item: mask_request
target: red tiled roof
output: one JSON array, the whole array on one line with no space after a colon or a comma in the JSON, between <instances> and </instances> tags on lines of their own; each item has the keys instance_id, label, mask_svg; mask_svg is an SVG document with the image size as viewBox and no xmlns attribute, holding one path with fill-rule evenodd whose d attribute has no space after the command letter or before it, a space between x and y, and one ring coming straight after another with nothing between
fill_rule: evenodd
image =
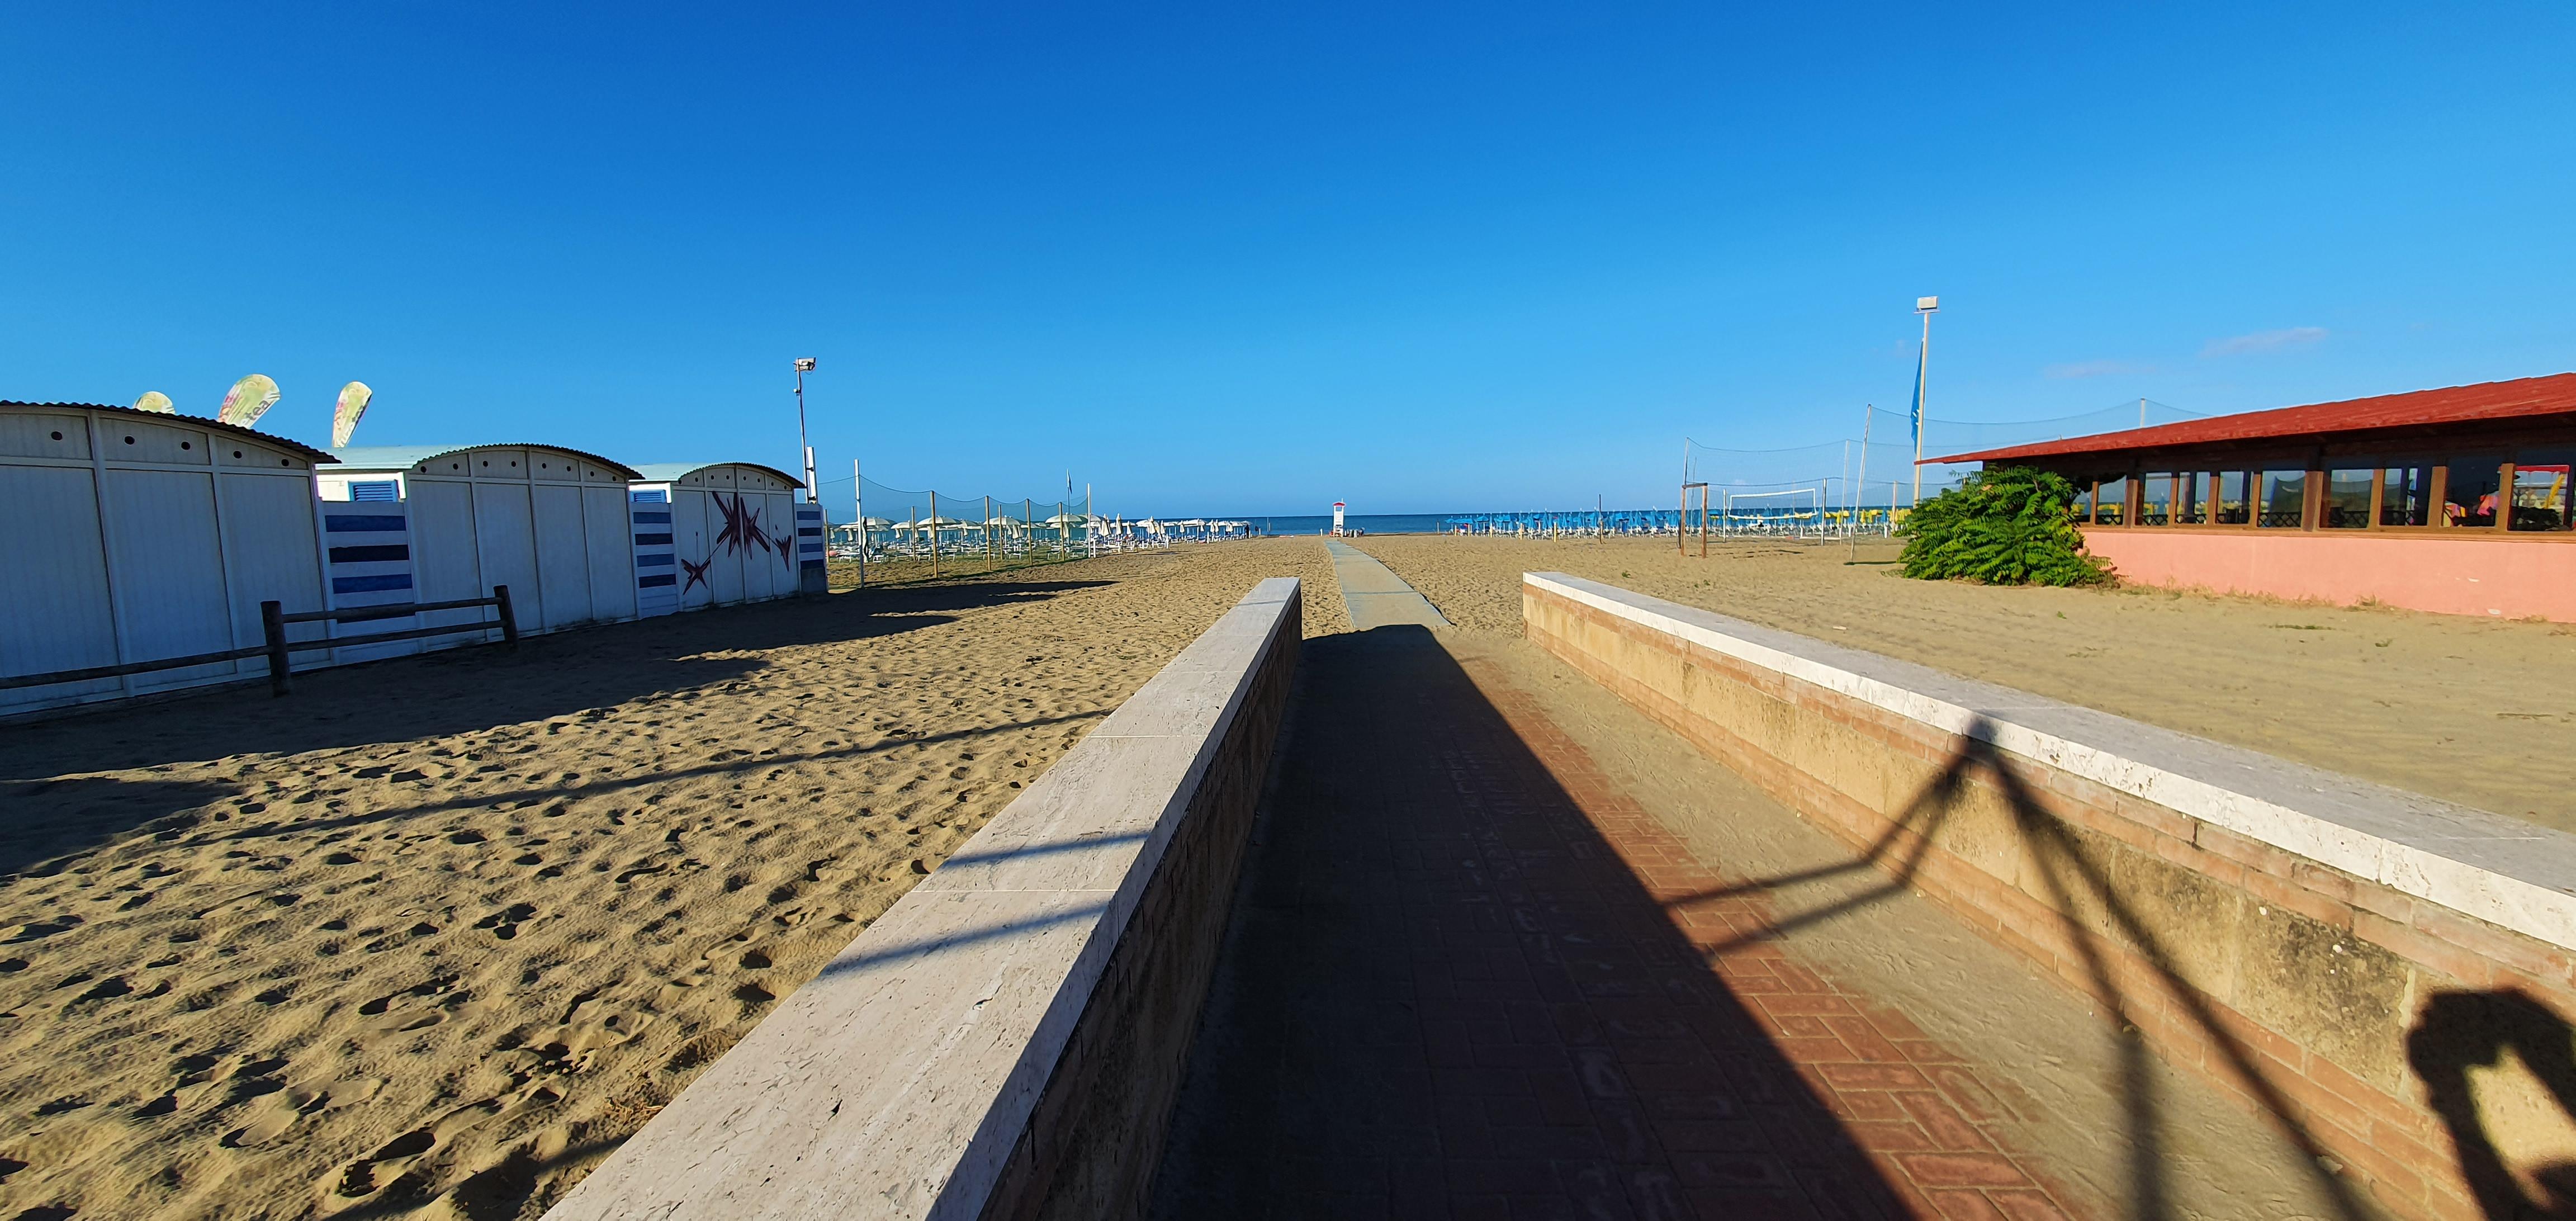
<instances>
[{"instance_id":1,"label":"red tiled roof","mask_svg":"<svg viewBox=\"0 0 2576 1221\"><path fill-rule=\"evenodd\" d=\"M2203 443L2307 437L2375 429L2576 413L2576 373L2559 374L2244 413L1926 459L1924 464L1998 460L2170 447Z\"/></svg>"}]
</instances>

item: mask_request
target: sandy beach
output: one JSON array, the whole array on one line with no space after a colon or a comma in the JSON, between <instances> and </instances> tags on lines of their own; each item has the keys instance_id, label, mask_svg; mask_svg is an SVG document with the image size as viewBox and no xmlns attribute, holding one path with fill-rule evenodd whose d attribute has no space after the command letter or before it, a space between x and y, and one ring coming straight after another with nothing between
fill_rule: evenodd
<instances>
[{"instance_id":1,"label":"sandy beach","mask_svg":"<svg viewBox=\"0 0 2576 1221\"><path fill-rule=\"evenodd\" d=\"M1841 545L1711 544L1709 559L1678 554L1671 539L1542 540L1446 536L1384 536L1357 540L1466 630L1517 635L1521 631L1519 581L1524 570L1559 570L1776 627L1990 681L2562 829L2576 825L2576 628L2372 608L2342 608L2144 588L2092 589L2000 588L1902 579L1893 568L1894 546L1863 547L1854 566Z\"/></svg>"},{"instance_id":2,"label":"sandy beach","mask_svg":"<svg viewBox=\"0 0 2576 1221\"><path fill-rule=\"evenodd\" d=\"M0 738L0 934L0 1216L49 1207L123 1218L377 1216L534 1217L1263 576L1307 577L1309 633L1343 624L1323 550L1311 540L1278 540L1124 555L974 579L679 616L528 640L515 655L484 648L310 674L286 701L244 689L16 728Z\"/></svg>"}]
</instances>

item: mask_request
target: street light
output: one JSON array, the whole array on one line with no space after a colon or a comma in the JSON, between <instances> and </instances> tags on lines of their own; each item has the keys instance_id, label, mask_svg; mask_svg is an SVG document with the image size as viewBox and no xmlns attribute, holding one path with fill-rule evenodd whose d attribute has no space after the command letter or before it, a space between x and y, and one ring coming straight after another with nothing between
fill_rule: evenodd
<instances>
[{"instance_id":1,"label":"street light","mask_svg":"<svg viewBox=\"0 0 2576 1221\"><path fill-rule=\"evenodd\" d=\"M813 450L808 441L803 393L804 375L815 370L818 362L813 358L798 358L793 362L797 376L796 391L799 419L800 447L802 452L808 503L820 503Z\"/></svg>"}]
</instances>

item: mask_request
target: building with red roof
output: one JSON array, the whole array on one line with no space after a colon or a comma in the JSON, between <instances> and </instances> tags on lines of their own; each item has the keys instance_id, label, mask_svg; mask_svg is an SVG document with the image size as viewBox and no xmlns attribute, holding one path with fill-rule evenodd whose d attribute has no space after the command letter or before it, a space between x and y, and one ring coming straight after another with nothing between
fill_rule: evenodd
<instances>
[{"instance_id":1,"label":"building with red roof","mask_svg":"<svg viewBox=\"0 0 2576 1221\"><path fill-rule=\"evenodd\" d=\"M2087 547L2131 581L2345 603L2368 601L2448 613L2576 621L2576 487L2576 372L2262 411L1932 458L1925 462L2037 467L2065 475L2082 490Z\"/></svg>"}]
</instances>

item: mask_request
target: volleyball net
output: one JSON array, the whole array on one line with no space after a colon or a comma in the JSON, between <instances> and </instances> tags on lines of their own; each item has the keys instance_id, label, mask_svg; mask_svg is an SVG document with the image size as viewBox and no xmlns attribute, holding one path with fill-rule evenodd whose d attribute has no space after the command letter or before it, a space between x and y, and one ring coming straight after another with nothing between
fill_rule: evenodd
<instances>
[{"instance_id":1,"label":"volleyball net","mask_svg":"<svg viewBox=\"0 0 2576 1221\"><path fill-rule=\"evenodd\" d=\"M1099 512L1088 487L1048 488L1044 496L900 488L855 474L819 481L819 501L827 514L827 556L836 588L980 573L1057 562L1146 545L1163 545L1162 540L1142 537L1123 520Z\"/></svg>"},{"instance_id":2,"label":"volleyball net","mask_svg":"<svg viewBox=\"0 0 2576 1221\"><path fill-rule=\"evenodd\" d=\"M1707 484L1714 532L1777 533L1796 524L1795 513L1816 512L1827 530L1882 532L1891 529L1914 503L1958 485L1977 463L1915 465L1918 455L1927 459L2202 418L2203 414L2147 399L2135 399L2093 411L2021 421L1968 421L1926 417L1919 448L1907 412L1871 407L1852 415L1849 435L1803 445L1764 448L1725 446L1686 437L1680 485ZM1698 528L1696 508L1689 528Z\"/></svg>"}]
</instances>

